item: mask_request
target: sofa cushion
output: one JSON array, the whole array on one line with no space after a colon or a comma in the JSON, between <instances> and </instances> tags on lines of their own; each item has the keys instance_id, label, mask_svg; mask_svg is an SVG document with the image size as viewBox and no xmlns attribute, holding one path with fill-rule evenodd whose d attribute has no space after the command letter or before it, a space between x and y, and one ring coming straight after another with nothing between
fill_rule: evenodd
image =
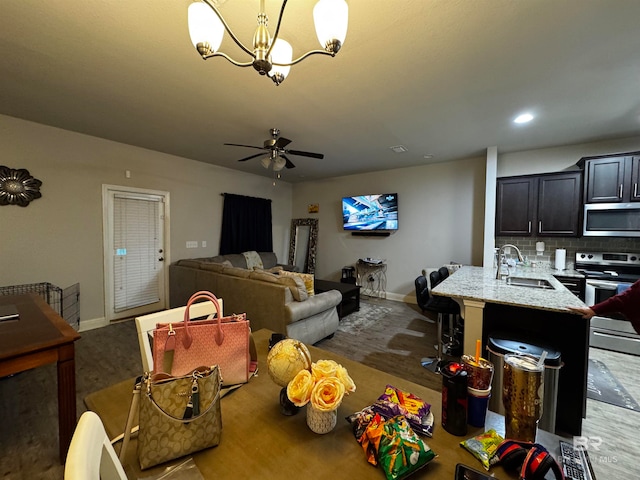
<instances>
[{"instance_id":1,"label":"sofa cushion","mask_svg":"<svg viewBox=\"0 0 640 480\"><path fill-rule=\"evenodd\" d=\"M312 296L315 294L314 289L314 275L295 272L292 272L284 270L279 273L279 275L284 276L301 278L304 283L308 296Z\"/></svg>"},{"instance_id":2,"label":"sofa cushion","mask_svg":"<svg viewBox=\"0 0 640 480\"><path fill-rule=\"evenodd\" d=\"M288 276L279 276L279 283L288 287L295 301L300 302L304 301L308 299L308 294L306 288L302 279L298 277Z\"/></svg>"},{"instance_id":3,"label":"sofa cushion","mask_svg":"<svg viewBox=\"0 0 640 480\"><path fill-rule=\"evenodd\" d=\"M222 272L225 267L225 266L230 266L230 263L226 265L223 263L212 263L206 262L208 263L202 263L200 267L202 270L206 270L220 273L221 272Z\"/></svg>"},{"instance_id":4,"label":"sofa cushion","mask_svg":"<svg viewBox=\"0 0 640 480\"><path fill-rule=\"evenodd\" d=\"M274 267L278 264L277 259L275 252L259 252L259 255L262 261L264 270L265 269L269 269Z\"/></svg>"},{"instance_id":5,"label":"sofa cushion","mask_svg":"<svg viewBox=\"0 0 640 480\"><path fill-rule=\"evenodd\" d=\"M249 276L252 272L246 269L234 267L224 266L222 272L223 274L242 278L248 278Z\"/></svg>"},{"instance_id":6,"label":"sofa cushion","mask_svg":"<svg viewBox=\"0 0 640 480\"><path fill-rule=\"evenodd\" d=\"M223 256L223 261L226 260L230 261L233 266L235 267L247 269L247 265L245 257L243 254L239 253L240 254L228 254Z\"/></svg>"},{"instance_id":7,"label":"sofa cushion","mask_svg":"<svg viewBox=\"0 0 640 480\"><path fill-rule=\"evenodd\" d=\"M182 259L177 262L177 265L185 267L196 268L200 268L202 264L201 260L199 259Z\"/></svg>"},{"instance_id":8,"label":"sofa cushion","mask_svg":"<svg viewBox=\"0 0 640 480\"><path fill-rule=\"evenodd\" d=\"M264 281L271 283L279 283L279 276L273 273L267 272L263 270L255 270L249 273L249 278L257 280Z\"/></svg>"}]
</instances>

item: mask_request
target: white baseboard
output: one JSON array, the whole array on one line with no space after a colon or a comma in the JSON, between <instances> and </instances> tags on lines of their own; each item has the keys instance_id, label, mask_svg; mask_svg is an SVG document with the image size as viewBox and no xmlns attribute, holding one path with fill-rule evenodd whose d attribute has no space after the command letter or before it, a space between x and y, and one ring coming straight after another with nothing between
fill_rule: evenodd
<instances>
[{"instance_id":1,"label":"white baseboard","mask_svg":"<svg viewBox=\"0 0 640 480\"><path fill-rule=\"evenodd\" d=\"M97 318L93 319L80 321L80 327L79 332L81 332L101 328L108 325L108 320L104 317L100 317L102 318Z\"/></svg>"},{"instance_id":2,"label":"white baseboard","mask_svg":"<svg viewBox=\"0 0 640 480\"><path fill-rule=\"evenodd\" d=\"M400 302L413 304L417 304L417 300L414 293L408 294L402 294L387 292L381 297L388 300ZM361 299L367 299L369 296L361 294ZM372 296L369 298L378 298L380 297Z\"/></svg>"}]
</instances>

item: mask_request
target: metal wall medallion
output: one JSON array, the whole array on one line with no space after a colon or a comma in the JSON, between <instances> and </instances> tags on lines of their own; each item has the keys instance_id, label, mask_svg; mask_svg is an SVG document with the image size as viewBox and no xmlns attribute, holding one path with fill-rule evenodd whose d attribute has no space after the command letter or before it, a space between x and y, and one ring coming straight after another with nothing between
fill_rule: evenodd
<instances>
[{"instance_id":1,"label":"metal wall medallion","mask_svg":"<svg viewBox=\"0 0 640 480\"><path fill-rule=\"evenodd\" d=\"M0 205L17 205L25 207L33 200L40 198L42 196L40 192L41 181L31 176L28 170L24 169L12 169L8 167L0 165Z\"/></svg>"}]
</instances>

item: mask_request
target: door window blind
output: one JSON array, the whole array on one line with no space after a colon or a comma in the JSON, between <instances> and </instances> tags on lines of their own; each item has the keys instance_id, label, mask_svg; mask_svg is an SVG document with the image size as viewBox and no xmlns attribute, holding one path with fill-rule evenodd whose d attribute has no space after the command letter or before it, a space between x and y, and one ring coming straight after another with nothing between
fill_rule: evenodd
<instances>
[{"instance_id":1,"label":"door window blind","mask_svg":"<svg viewBox=\"0 0 640 480\"><path fill-rule=\"evenodd\" d=\"M160 196L156 199L140 198L133 195L115 194L114 199L114 237L113 241L114 255L114 311L118 312L137 307L154 303L159 301L159 282L160 266L158 260L162 243L161 232L162 224L160 219L162 203Z\"/></svg>"}]
</instances>

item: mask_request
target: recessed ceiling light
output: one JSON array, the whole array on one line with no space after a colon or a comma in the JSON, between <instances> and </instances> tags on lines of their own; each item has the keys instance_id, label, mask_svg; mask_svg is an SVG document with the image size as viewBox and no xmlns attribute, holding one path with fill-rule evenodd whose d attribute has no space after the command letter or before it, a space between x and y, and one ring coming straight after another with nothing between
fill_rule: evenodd
<instances>
[{"instance_id":1,"label":"recessed ceiling light","mask_svg":"<svg viewBox=\"0 0 640 480\"><path fill-rule=\"evenodd\" d=\"M405 146L401 145L397 145L395 146L388 147L394 152L397 153L403 153L408 151L408 150Z\"/></svg>"},{"instance_id":2,"label":"recessed ceiling light","mask_svg":"<svg viewBox=\"0 0 640 480\"><path fill-rule=\"evenodd\" d=\"M518 116L514 119L514 123L521 124L530 122L535 117L531 114L529 113L525 113Z\"/></svg>"},{"instance_id":3,"label":"recessed ceiling light","mask_svg":"<svg viewBox=\"0 0 640 480\"><path fill-rule=\"evenodd\" d=\"M424 157L426 159L430 159L434 157L434 155L432 154L425 154Z\"/></svg>"}]
</instances>

